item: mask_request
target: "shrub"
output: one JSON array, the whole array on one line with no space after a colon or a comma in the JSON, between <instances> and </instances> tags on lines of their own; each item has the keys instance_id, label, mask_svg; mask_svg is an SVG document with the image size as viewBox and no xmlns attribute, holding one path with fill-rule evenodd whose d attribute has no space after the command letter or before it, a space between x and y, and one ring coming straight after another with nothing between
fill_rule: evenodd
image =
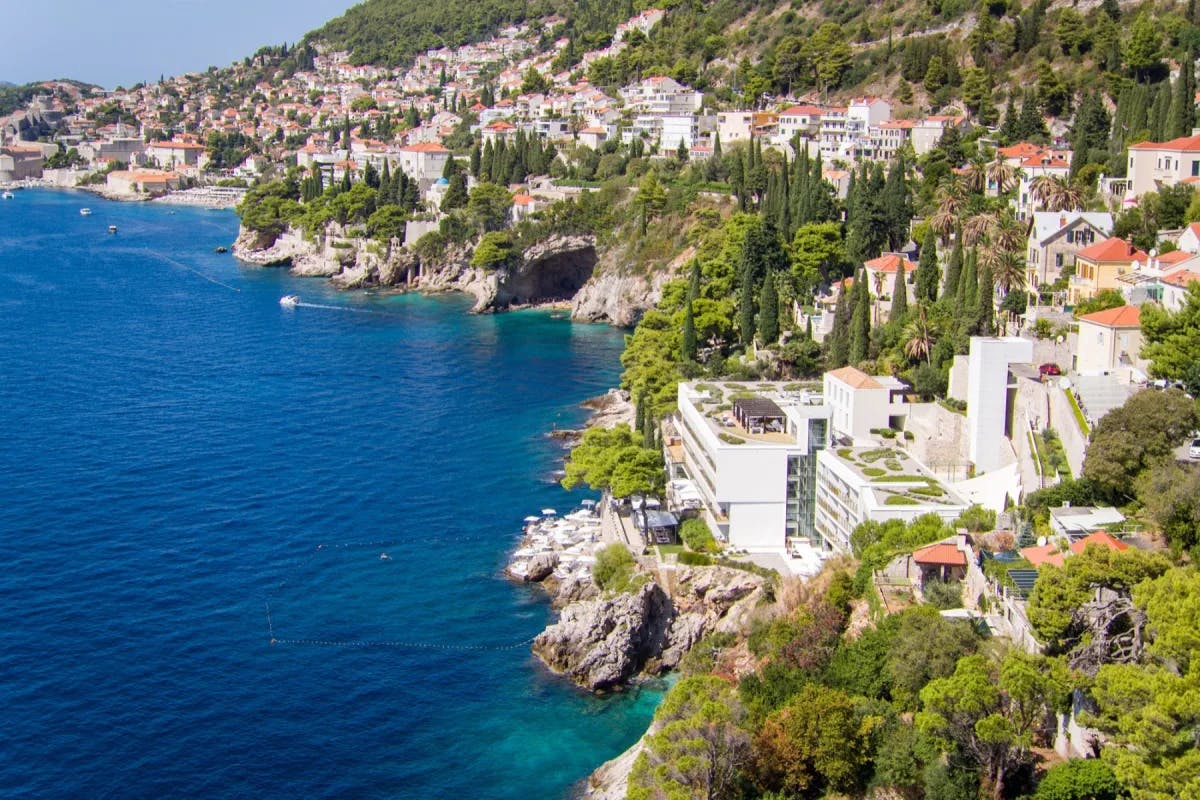
<instances>
[{"instance_id":1,"label":"shrub","mask_svg":"<svg viewBox=\"0 0 1200 800\"><path fill-rule=\"evenodd\" d=\"M706 566L711 565L715 562L712 557L705 553L684 550L677 555L678 563L690 566Z\"/></svg>"},{"instance_id":2,"label":"shrub","mask_svg":"<svg viewBox=\"0 0 1200 800\"><path fill-rule=\"evenodd\" d=\"M869 477L876 477L886 475L886 470L875 467L867 467L862 469L863 474Z\"/></svg>"},{"instance_id":3,"label":"shrub","mask_svg":"<svg viewBox=\"0 0 1200 800\"><path fill-rule=\"evenodd\" d=\"M604 591L621 592L629 588L633 576L635 561L633 556L625 546L619 543L613 543L596 552L596 559L592 569L593 578L599 587Z\"/></svg>"},{"instance_id":4,"label":"shrub","mask_svg":"<svg viewBox=\"0 0 1200 800\"><path fill-rule=\"evenodd\" d=\"M910 491L914 494L931 497L942 497L945 493L940 486L930 484L923 487L913 487Z\"/></svg>"},{"instance_id":5,"label":"shrub","mask_svg":"<svg viewBox=\"0 0 1200 800\"><path fill-rule=\"evenodd\" d=\"M941 610L960 608L963 606L962 599L962 583L953 581L930 580L923 585L922 589L926 602Z\"/></svg>"},{"instance_id":6,"label":"shrub","mask_svg":"<svg viewBox=\"0 0 1200 800\"><path fill-rule=\"evenodd\" d=\"M900 495L889 495L885 501L885 505L899 506L902 505L918 505L919 503L916 499Z\"/></svg>"},{"instance_id":7,"label":"shrub","mask_svg":"<svg viewBox=\"0 0 1200 800\"><path fill-rule=\"evenodd\" d=\"M741 445L745 443L743 439L721 431L717 436L724 442L733 445Z\"/></svg>"},{"instance_id":8,"label":"shrub","mask_svg":"<svg viewBox=\"0 0 1200 800\"><path fill-rule=\"evenodd\" d=\"M707 524L702 519L694 518L683 521L680 532L681 538L688 548L698 553L716 552L718 548L716 541Z\"/></svg>"},{"instance_id":9,"label":"shrub","mask_svg":"<svg viewBox=\"0 0 1200 800\"><path fill-rule=\"evenodd\" d=\"M953 523L955 527L964 527L971 532L984 532L994 530L996 523L996 512L975 504L964 511Z\"/></svg>"},{"instance_id":10,"label":"shrub","mask_svg":"<svg viewBox=\"0 0 1200 800\"><path fill-rule=\"evenodd\" d=\"M890 470L894 472L898 472L902 470L902 464L897 460L893 459L889 459L885 462L885 466Z\"/></svg>"},{"instance_id":11,"label":"shrub","mask_svg":"<svg viewBox=\"0 0 1200 800\"><path fill-rule=\"evenodd\" d=\"M905 430L903 433L904 439L907 441L914 441L916 436L910 431Z\"/></svg>"}]
</instances>

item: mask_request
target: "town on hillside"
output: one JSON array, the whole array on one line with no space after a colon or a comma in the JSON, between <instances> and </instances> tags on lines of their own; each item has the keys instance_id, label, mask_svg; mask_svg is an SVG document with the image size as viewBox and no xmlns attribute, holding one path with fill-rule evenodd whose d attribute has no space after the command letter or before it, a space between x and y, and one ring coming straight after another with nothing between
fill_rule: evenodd
<instances>
[{"instance_id":1,"label":"town on hillside","mask_svg":"<svg viewBox=\"0 0 1200 800\"><path fill-rule=\"evenodd\" d=\"M577 587L582 572L594 577L600 602L691 579L688 568L717 565L758 575L757 597L793 602L791 617L755 617L745 641L699 622L671 661L688 675L659 723L722 736L711 769L680 772L678 741L652 733L628 776L629 796L1164 798L1198 793L1196 614L1200 601L1200 193L1196 4L1161 19L1111 0L1076 8L981 2L956 50L942 25L905 37L823 23L805 40L772 42L768 67L713 57L724 84L684 64L665 70L640 57L682 10L677 4L630 13L601 45L585 51L557 17L513 24L471 43L426 50L396 68L367 64L316 39L265 51L227 68L108 91L64 81L44 82L25 106L0 119L0 181L12 203L23 186L80 187L117 199L238 206L249 251L269 252L280 240L339 254L327 275L351 275L336 285L416 287L438 269L445 289L467 272L486 275L508 305L571 301L608 269L630 313L586 318L630 322L621 388L631 419L586 430L566 460L563 485L601 491L598 507L575 518L531 519L509 574ZM1036 86L993 87L990 70L1013 53L1037 54ZM1064 83L1050 60L1067 58L1105 75L1105 87ZM858 757L809 752L816 730L842 723L835 748ZM868 94L841 81L873 67L887 73ZM603 685L606 689L661 664L659 651ZM533 257L548 239L571 237L575 251ZM873 48L888 53L887 71L861 54Z\"/></svg>"}]
</instances>

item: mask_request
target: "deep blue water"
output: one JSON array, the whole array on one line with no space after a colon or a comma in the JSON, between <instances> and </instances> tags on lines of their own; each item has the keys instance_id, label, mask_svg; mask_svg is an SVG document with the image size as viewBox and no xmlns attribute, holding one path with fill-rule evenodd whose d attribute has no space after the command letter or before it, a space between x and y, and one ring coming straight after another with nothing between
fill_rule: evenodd
<instances>
[{"instance_id":1,"label":"deep blue water","mask_svg":"<svg viewBox=\"0 0 1200 800\"><path fill-rule=\"evenodd\" d=\"M644 730L659 695L649 691L598 701L546 674L523 643L540 631L552 614L538 593L506 582L499 573L525 515L547 505L567 509L573 499L546 479L561 453L543 432L581 421L580 401L614 384L622 336L604 327L574 325L537 312L471 317L464 298L341 294L278 270L250 268L212 250L237 232L232 213L109 203L80 193L26 191L0 204L0 795L49 797L462 798L562 797L599 762L623 750ZM278 640L408 643L355 646L269 643L267 603ZM283 310L277 299L296 292L311 306Z\"/></svg>"}]
</instances>

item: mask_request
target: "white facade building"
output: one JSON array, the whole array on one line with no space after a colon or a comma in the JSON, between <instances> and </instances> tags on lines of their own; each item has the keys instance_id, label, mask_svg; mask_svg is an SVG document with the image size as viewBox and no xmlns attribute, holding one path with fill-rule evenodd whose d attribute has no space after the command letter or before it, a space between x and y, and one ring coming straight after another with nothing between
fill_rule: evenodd
<instances>
[{"instance_id":1,"label":"white facade building","mask_svg":"<svg viewBox=\"0 0 1200 800\"><path fill-rule=\"evenodd\" d=\"M1018 337L971 337L968 359L968 455L979 475L1002 467L1013 460L1011 449L1005 459L1005 437L1011 435L1010 415L1011 401L1009 367L1010 363L1030 363L1033 358L1033 341Z\"/></svg>"},{"instance_id":2,"label":"white facade building","mask_svg":"<svg viewBox=\"0 0 1200 800\"><path fill-rule=\"evenodd\" d=\"M703 497L706 519L712 528L733 547L753 551L783 552L790 538L817 542L812 526L815 487L816 454L828 445L828 408L805 397L797 397L768 385L750 385L762 396L754 398L782 420L777 430L744 426L737 420L739 400L734 402L734 411L717 411L727 406L720 386L702 388L697 384L680 384L678 394L678 416L676 420L682 446L682 466Z\"/></svg>"},{"instance_id":3,"label":"white facade building","mask_svg":"<svg viewBox=\"0 0 1200 800\"><path fill-rule=\"evenodd\" d=\"M908 413L908 406L904 399L907 386L891 376L871 376L851 366L847 366L824 374L823 399L830 409L831 437L848 437L855 443L870 443L874 438L871 431L891 427L899 427Z\"/></svg>"},{"instance_id":4,"label":"white facade building","mask_svg":"<svg viewBox=\"0 0 1200 800\"><path fill-rule=\"evenodd\" d=\"M910 521L932 512L950 523L968 507L968 503L901 450L878 446L871 448L853 448L827 449L817 453L816 492L814 527L827 551L851 553L850 535L858 525L869 520L879 522L895 519Z\"/></svg>"}]
</instances>

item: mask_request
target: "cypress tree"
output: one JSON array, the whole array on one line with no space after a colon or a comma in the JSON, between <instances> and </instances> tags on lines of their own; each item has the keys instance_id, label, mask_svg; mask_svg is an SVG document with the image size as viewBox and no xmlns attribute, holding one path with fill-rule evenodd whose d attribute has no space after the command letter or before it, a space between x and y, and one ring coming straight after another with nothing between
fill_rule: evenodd
<instances>
[{"instance_id":1,"label":"cypress tree","mask_svg":"<svg viewBox=\"0 0 1200 800\"><path fill-rule=\"evenodd\" d=\"M922 246L916 271L916 297L918 301L925 300L932 301L936 300L940 275L937 257L935 232L930 228L927 232Z\"/></svg>"},{"instance_id":2,"label":"cypress tree","mask_svg":"<svg viewBox=\"0 0 1200 800\"><path fill-rule=\"evenodd\" d=\"M779 304L775 275L770 273L765 276L759 302L759 335L764 344L772 344L778 339L779 331Z\"/></svg>"},{"instance_id":3,"label":"cypress tree","mask_svg":"<svg viewBox=\"0 0 1200 800\"><path fill-rule=\"evenodd\" d=\"M913 215L912 203L906 176L906 166L903 154L898 154L890 166L883 189L883 207L887 230L887 243L890 250L898 251L907 243L909 223Z\"/></svg>"},{"instance_id":4,"label":"cypress tree","mask_svg":"<svg viewBox=\"0 0 1200 800\"><path fill-rule=\"evenodd\" d=\"M952 298L956 298L963 265L963 253L961 241L961 231L956 231L954 245L947 263L946 275L943 290L944 295Z\"/></svg>"},{"instance_id":5,"label":"cypress tree","mask_svg":"<svg viewBox=\"0 0 1200 800\"><path fill-rule=\"evenodd\" d=\"M907 301L907 287L904 269L897 269L892 290L892 302L889 317L889 323L896 325L902 322L907 313L908 308Z\"/></svg>"},{"instance_id":6,"label":"cypress tree","mask_svg":"<svg viewBox=\"0 0 1200 800\"><path fill-rule=\"evenodd\" d=\"M1166 138L1171 139L1189 136L1195 123L1195 91L1194 68L1194 51L1189 48L1185 59L1181 65L1180 75L1175 84L1169 115Z\"/></svg>"},{"instance_id":7,"label":"cypress tree","mask_svg":"<svg viewBox=\"0 0 1200 800\"><path fill-rule=\"evenodd\" d=\"M440 207L442 211L448 211L453 209L466 207L469 197L464 176L461 172L457 171L450 177L448 186Z\"/></svg>"},{"instance_id":8,"label":"cypress tree","mask_svg":"<svg viewBox=\"0 0 1200 800\"><path fill-rule=\"evenodd\" d=\"M870 302L865 269L863 269L860 276L856 277L854 291L855 297L854 308L852 316L848 357L850 363L856 365L866 359L869 351L870 335Z\"/></svg>"},{"instance_id":9,"label":"cypress tree","mask_svg":"<svg viewBox=\"0 0 1200 800\"><path fill-rule=\"evenodd\" d=\"M850 333L850 324L852 312L853 298L852 290L848 291L843 281L839 285L838 296L835 310L833 327L830 334L827 338L829 369L839 368L847 364Z\"/></svg>"},{"instance_id":10,"label":"cypress tree","mask_svg":"<svg viewBox=\"0 0 1200 800\"><path fill-rule=\"evenodd\" d=\"M973 312L976 306L978 270L977 265L977 252L973 248L965 262L956 299L956 304L960 310Z\"/></svg>"},{"instance_id":11,"label":"cypress tree","mask_svg":"<svg viewBox=\"0 0 1200 800\"><path fill-rule=\"evenodd\" d=\"M480 175L482 155L482 151L479 143L477 140L473 145L471 149L469 167L471 176L478 179Z\"/></svg>"},{"instance_id":12,"label":"cypress tree","mask_svg":"<svg viewBox=\"0 0 1200 800\"><path fill-rule=\"evenodd\" d=\"M755 333L755 306L754 302L755 290L752 259L743 259L741 285L738 313L738 326L741 340L748 351L753 343Z\"/></svg>"},{"instance_id":13,"label":"cypress tree","mask_svg":"<svg viewBox=\"0 0 1200 800\"><path fill-rule=\"evenodd\" d=\"M478 177L481 182L492 182L492 176L493 166L495 159L495 149L490 139L484 146L482 150L480 171Z\"/></svg>"},{"instance_id":14,"label":"cypress tree","mask_svg":"<svg viewBox=\"0 0 1200 800\"><path fill-rule=\"evenodd\" d=\"M695 361L697 350L696 334L693 307L693 299L689 296L685 303L683 324L682 329L680 351L681 360L688 362Z\"/></svg>"},{"instance_id":15,"label":"cypress tree","mask_svg":"<svg viewBox=\"0 0 1200 800\"><path fill-rule=\"evenodd\" d=\"M978 286L978 297L976 305L977 311L977 322L976 329L979 335L990 336L994 331L994 309L993 305L994 287L994 282L991 268L986 263L979 269Z\"/></svg>"}]
</instances>

